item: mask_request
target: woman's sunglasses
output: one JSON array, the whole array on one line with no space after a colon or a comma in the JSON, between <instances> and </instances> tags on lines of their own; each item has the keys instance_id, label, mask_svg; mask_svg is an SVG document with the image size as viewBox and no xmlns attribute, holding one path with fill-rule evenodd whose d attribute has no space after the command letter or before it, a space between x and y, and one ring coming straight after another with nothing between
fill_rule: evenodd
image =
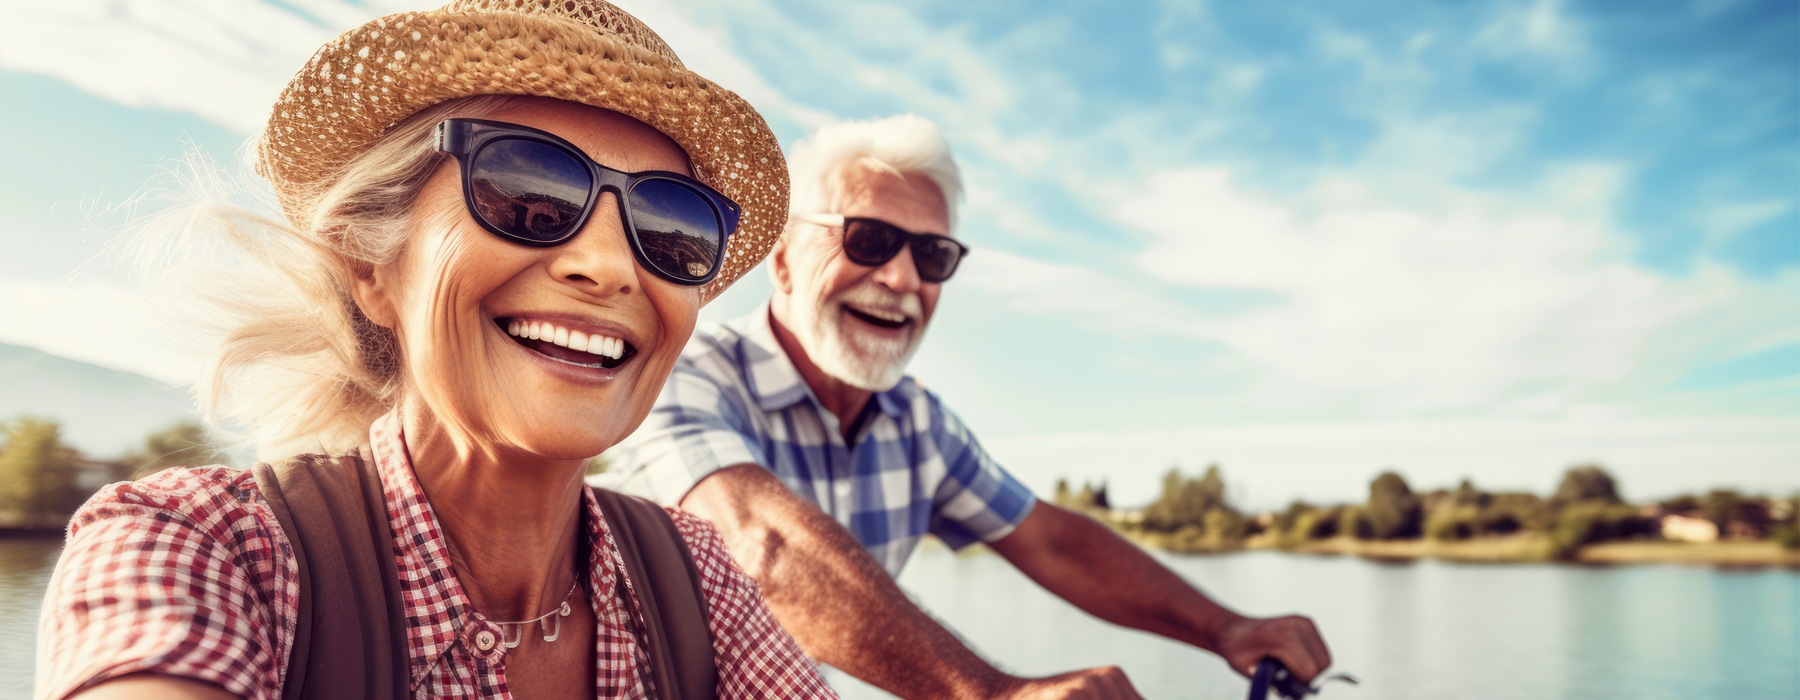
<instances>
[{"instance_id":1,"label":"woman's sunglasses","mask_svg":"<svg viewBox=\"0 0 1800 700\"><path fill-rule=\"evenodd\" d=\"M556 246L573 238L592 214L602 193L612 191L618 200L621 218L637 262L662 278L683 285L701 285L713 279L720 270L728 236L736 229L741 210L736 203L703 183L682 174L662 171L627 173L599 165L578 148L553 134L522 126L495 121L454 118L438 125L437 148L455 157L461 167L464 198L471 215L487 230L505 239L536 247Z\"/></svg>"},{"instance_id":2,"label":"woman's sunglasses","mask_svg":"<svg viewBox=\"0 0 1800 700\"><path fill-rule=\"evenodd\" d=\"M863 266L878 267L892 260L902 248L910 246L914 266L923 282L937 283L947 281L954 273L959 263L970 252L967 247L954 239L943 235L911 232L878 219L830 214L807 214L795 216L810 223L844 230L843 250L851 261Z\"/></svg>"}]
</instances>

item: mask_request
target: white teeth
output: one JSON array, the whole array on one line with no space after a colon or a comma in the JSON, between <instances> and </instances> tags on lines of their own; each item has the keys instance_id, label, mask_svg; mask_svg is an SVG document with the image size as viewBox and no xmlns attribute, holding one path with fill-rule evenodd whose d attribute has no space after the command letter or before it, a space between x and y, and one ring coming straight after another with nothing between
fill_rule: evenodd
<instances>
[{"instance_id":1,"label":"white teeth","mask_svg":"<svg viewBox=\"0 0 1800 700\"><path fill-rule=\"evenodd\" d=\"M509 322L507 332L511 335L522 338L550 342L564 347L614 359L622 359L624 352L624 343L622 339L565 328L547 322L535 321L523 321L515 319Z\"/></svg>"},{"instance_id":2,"label":"white teeth","mask_svg":"<svg viewBox=\"0 0 1800 700\"><path fill-rule=\"evenodd\" d=\"M894 323L902 323L907 320L907 316L901 313L877 309L858 308L857 310L870 316L886 321Z\"/></svg>"}]
</instances>

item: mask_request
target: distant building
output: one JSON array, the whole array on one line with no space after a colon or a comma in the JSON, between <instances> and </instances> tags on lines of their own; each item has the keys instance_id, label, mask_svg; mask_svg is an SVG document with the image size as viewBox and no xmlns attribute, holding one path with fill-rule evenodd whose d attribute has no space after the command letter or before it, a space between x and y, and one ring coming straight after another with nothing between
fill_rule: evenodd
<instances>
[{"instance_id":1,"label":"distant building","mask_svg":"<svg viewBox=\"0 0 1800 700\"><path fill-rule=\"evenodd\" d=\"M1700 542L1713 542L1719 540L1719 527L1709 519L1682 515L1667 515L1660 520L1661 535L1665 539L1673 541Z\"/></svg>"}]
</instances>

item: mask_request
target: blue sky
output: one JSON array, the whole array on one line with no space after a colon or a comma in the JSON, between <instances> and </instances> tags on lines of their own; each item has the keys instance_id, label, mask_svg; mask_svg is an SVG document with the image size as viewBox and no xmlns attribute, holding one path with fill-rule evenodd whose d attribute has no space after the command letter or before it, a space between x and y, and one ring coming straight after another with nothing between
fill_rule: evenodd
<instances>
[{"instance_id":1,"label":"blue sky","mask_svg":"<svg viewBox=\"0 0 1800 700\"><path fill-rule=\"evenodd\" d=\"M1479 485L1546 490L1569 463L1594 459L1613 467L1631 497L1724 485L1784 491L1800 488L1800 12L1792 2L1376 2L1218 3L690 1L622 2L666 38L689 66L748 97L787 144L825 122L916 112L940 122L956 148L970 186L960 233L975 251L951 284L915 372L971 422L995 455L1041 489L1059 475L1109 479L1126 499L1148 497L1160 470L1218 462L1252 505L1273 505L1294 496L1355 499L1376 470L1393 465L1426 487L1472 476ZM195 364L164 335L109 248L123 203L189 142L230 164L291 73L326 39L372 17L419 4L195 1L115 6L97 2L14 4L3 11L17 39L0 48L0 125L13 135L1 174L0 339L182 382ZM713 319L749 311L769 292L756 273L705 311Z\"/></svg>"}]
</instances>

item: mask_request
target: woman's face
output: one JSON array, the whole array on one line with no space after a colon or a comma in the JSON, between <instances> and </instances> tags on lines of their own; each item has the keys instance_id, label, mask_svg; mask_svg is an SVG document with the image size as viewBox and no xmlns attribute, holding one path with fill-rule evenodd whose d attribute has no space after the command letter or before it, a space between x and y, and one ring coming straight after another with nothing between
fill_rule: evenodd
<instances>
[{"instance_id":1,"label":"woman's face","mask_svg":"<svg viewBox=\"0 0 1800 700\"><path fill-rule=\"evenodd\" d=\"M541 249L513 243L488 232L471 217L462 195L459 163L447 158L423 187L410 218L410 234L399 256L358 285L357 299L372 320L395 331L403 357L408 396L423 403L446 428L478 449L503 454L514 450L554 459L582 459L604 451L634 430L646 416L693 329L701 299L700 288L672 284L643 269L634 258L619 215L616 194L604 193L578 235L563 244ZM580 147L598 163L622 171L664 170L692 174L686 154L670 138L632 118L597 108L545 98L523 98L498 113L457 115L499 120L548 131ZM515 325L537 324L624 341L626 359L615 367L600 367L602 356L510 334Z\"/></svg>"}]
</instances>

